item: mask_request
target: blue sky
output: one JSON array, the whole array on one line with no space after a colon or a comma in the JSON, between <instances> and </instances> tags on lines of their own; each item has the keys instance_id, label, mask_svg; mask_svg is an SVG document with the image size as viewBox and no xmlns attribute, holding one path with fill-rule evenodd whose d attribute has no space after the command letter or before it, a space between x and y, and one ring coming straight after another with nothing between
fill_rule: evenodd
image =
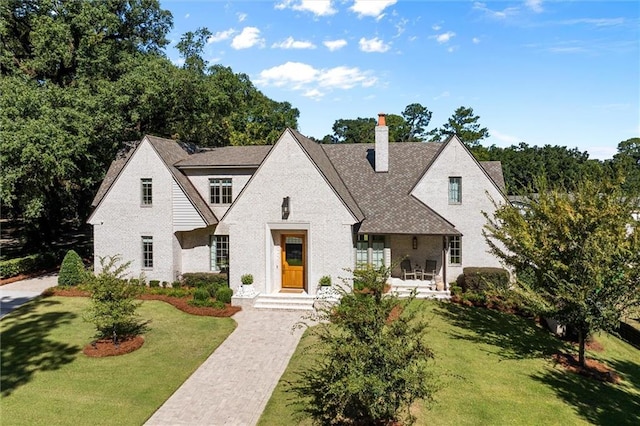
<instances>
[{"instance_id":1,"label":"blue sky","mask_svg":"<svg viewBox=\"0 0 640 426\"><path fill-rule=\"evenodd\" d=\"M181 60L173 47L183 33L205 26L213 33L205 48L205 59L248 75L257 88L274 100L287 101L300 110L299 129L303 134L320 138L331 133L334 121L341 118L376 117L378 113L400 114L408 104L419 102L434 113L429 129L441 126L459 106L472 107L491 135L483 145L508 146L522 141L532 145L561 145L588 151L591 158L612 158L620 141L640 135L640 3L633 1L435 1L354 0L200 1L161 0L161 6L173 12L174 24L168 56L178 64Z\"/></svg>"}]
</instances>

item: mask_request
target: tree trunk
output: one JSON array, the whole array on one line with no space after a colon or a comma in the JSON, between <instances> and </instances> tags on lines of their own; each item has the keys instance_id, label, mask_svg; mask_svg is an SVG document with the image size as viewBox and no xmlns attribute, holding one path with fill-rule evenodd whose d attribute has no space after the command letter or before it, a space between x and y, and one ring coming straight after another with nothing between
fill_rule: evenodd
<instances>
[{"instance_id":1,"label":"tree trunk","mask_svg":"<svg viewBox=\"0 0 640 426\"><path fill-rule=\"evenodd\" d=\"M585 367L586 366L585 357L585 344L586 338L585 334L582 330L578 330L579 346L579 357L578 362L581 367Z\"/></svg>"}]
</instances>

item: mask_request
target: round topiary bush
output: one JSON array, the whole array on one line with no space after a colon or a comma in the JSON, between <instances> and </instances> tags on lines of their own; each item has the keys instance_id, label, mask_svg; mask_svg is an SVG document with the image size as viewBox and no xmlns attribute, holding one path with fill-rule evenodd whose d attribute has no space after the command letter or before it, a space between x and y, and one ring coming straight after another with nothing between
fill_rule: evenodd
<instances>
[{"instance_id":1,"label":"round topiary bush","mask_svg":"<svg viewBox=\"0 0 640 426\"><path fill-rule=\"evenodd\" d=\"M85 283L88 277L88 273L85 268L82 260L75 250L69 250L66 254L62 262L58 278L58 285L63 286L74 286Z\"/></svg>"},{"instance_id":2,"label":"round topiary bush","mask_svg":"<svg viewBox=\"0 0 640 426\"><path fill-rule=\"evenodd\" d=\"M221 287L217 290L216 295L216 299L221 302L226 303L231 303L231 300L233 293L232 289L228 287Z\"/></svg>"}]
</instances>

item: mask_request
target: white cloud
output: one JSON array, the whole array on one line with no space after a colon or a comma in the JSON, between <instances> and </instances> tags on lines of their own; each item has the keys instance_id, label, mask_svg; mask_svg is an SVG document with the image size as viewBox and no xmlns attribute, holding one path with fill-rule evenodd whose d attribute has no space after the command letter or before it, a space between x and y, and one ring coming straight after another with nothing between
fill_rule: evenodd
<instances>
[{"instance_id":1,"label":"white cloud","mask_svg":"<svg viewBox=\"0 0 640 426\"><path fill-rule=\"evenodd\" d=\"M314 49L317 47L313 43L306 41L293 40L293 37L289 37L283 41L279 43L274 43L271 48L292 49Z\"/></svg>"},{"instance_id":2,"label":"white cloud","mask_svg":"<svg viewBox=\"0 0 640 426\"><path fill-rule=\"evenodd\" d=\"M458 50L459 46L451 46L447 48L447 50L450 54L451 53L455 51Z\"/></svg>"},{"instance_id":3,"label":"white cloud","mask_svg":"<svg viewBox=\"0 0 640 426\"><path fill-rule=\"evenodd\" d=\"M481 40L479 40L481 39L477 37L473 37L472 40L473 43L475 44L479 44Z\"/></svg>"},{"instance_id":4,"label":"white cloud","mask_svg":"<svg viewBox=\"0 0 640 426\"><path fill-rule=\"evenodd\" d=\"M617 154L617 148L610 146L590 146L585 148L589 154L589 158L592 159L604 160L613 158L614 155Z\"/></svg>"},{"instance_id":5,"label":"white cloud","mask_svg":"<svg viewBox=\"0 0 640 426\"><path fill-rule=\"evenodd\" d=\"M397 29L396 35L393 37L396 38L398 37L405 32L407 23L410 22L406 19L400 19L395 25L396 31Z\"/></svg>"},{"instance_id":6,"label":"white cloud","mask_svg":"<svg viewBox=\"0 0 640 426\"><path fill-rule=\"evenodd\" d=\"M619 25L624 24L625 20L624 18L580 18L578 19L574 19L561 21L560 24L567 25L575 25L580 24L593 25L597 27L611 26L615 26Z\"/></svg>"},{"instance_id":7,"label":"white cloud","mask_svg":"<svg viewBox=\"0 0 640 426\"><path fill-rule=\"evenodd\" d=\"M370 87L376 84L378 79L369 72L362 71L358 68L351 68L342 66L328 69L316 69L310 65L298 62L287 62L287 63L268 69L261 71L257 80L257 84L267 86L286 87L291 89L304 91L304 96L313 97L325 96L321 89L329 90L338 89L346 90L356 87Z\"/></svg>"},{"instance_id":8,"label":"white cloud","mask_svg":"<svg viewBox=\"0 0 640 426\"><path fill-rule=\"evenodd\" d=\"M325 46L331 51L335 51L340 49L347 45L347 41L343 39L339 39L337 40L332 40L323 42L324 46Z\"/></svg>"},{"instance_id":9,"label":"white cloud","mask_svg":"<svg viewBox=\"0 0 640 426\"><path fill-rule=\"evenodd\" d=\"M332 7L332 0L283 0L282 2L275 5L275 8L279 10L290 8L299 11L310 12L317 16L329 16L337 13L337 10Z\"/></svg>"},{"instance_id":10,"label":"white cloud","mask_svg":"<svg viewBox=\"0 0 640 426\"><path fill-rule=\"evenodd\" d=\"M543 10L542 3L544 2L541 0L525 0L525 5L534 12L537 13L541 13Z\"/></svg>"},{"instance_id":11,"label":"white cloud","mask_svg":"<svg viewBox=\"0 0 640 426\"><path fill-rule=\"evenodd\" d=\"M523 140L521 138L503 133L495 129L490 129L490 133L491 137L496 139L504 146L517 144Z\"/></svg>"},{"instance_id":12,"label":"white cloud","mask_svg":"<svg viewBox=\"0 0 640 426\"><path fill-rule=\"evenodd\" d=\"M214 34L207 39L207 43L211 44L212 43L219 42L225 40L229 38L235 33L235 29L229 29L225 31L221 31Z\"/></svg>"},{"instance_id":13,"label":"white cloud","mask_svg":"<svg viewBox=\"0 0 640 426\"><path fill-rule=\"evenodd\" d=\"M231 47L238 50L243 49L250 48L257 45L262 47L264 44L264 39L260 38L260 30L255 27L245 27L240 34L234 37L232 42Z\"/></svg>"},{"instance_id":14,"label":"white cloud","mask_svg":"<svg viewBox=\"0 0 640 426\"><path fill-rule=\"evenodd\" d=\"M317 100L322 98L323 96L324 98L324 93L320 92L319 90L314 88L314 89L307 90L307 91L303 93L303 96L306 97Z\"/></svg>"},{"instance_id":15,"label":"white cloud","mask_svg":"<svg viewBox=\"0 0 640 426\"><path fill-rule=\"evenodd\" d=\"M376 37L372 39L365 39L364 37L359 40L359 46L361 51L369 53L375 52L382 53L386 52L390 49L390 45L385 43L381 40Z\"/></svg>"},{"instance_id":16,"label":"white cloud","mask_svg":"<svg viewBox=\"0 0 640 426\"><path fill-rule=\"evenodd\" d=\"M285 86L289 86L295 89L301 89L304 85L316 81L318 77L319 71L307 64L296 62L287 62L287 63L261 71L257 83L265 85L271 85L279 87Z\"/></svg>"},{"instance_id":17,"label":"white cloud","mask_svg":"<svg viewBox=\"0 0 640 426\"><path fill-rule=\"evenodd\" d=\"M359 15L359 17L368 16L376 18L377 20L381 19L385 15L381 13L388 7L391 6L397 2L397 0L355 0L350 10Z\"/></svg>"},{"instance_id":18,"label":"white cloud","mask_svg":"<svg viewBox=\"0 0 640 426\"><path fill-rule=\"evenodd\" d=\"M448 31L447 32L437 35L431 37L435 38L438 43L442 44L447 43L456 35L454 32Z\"/></svg>"},{"instance_id":19,"label":"white cloud","mask_svg":"<svg viewBox=\"0 0 640 426\"><path fill-rule=\"evenodd\" d=\"M184 19L188 19L190 16L190 15L188 12L186 15L185 13Z\"/></svg>"},{"instance_id":20,"label":"white cloud","mask_svg":"<svg viewBox=\"0 0 640 426\"><path fill-rule=\"evenodd\" d=\"M519 7L508 7L500 11L495 11L487 7L485 3L479 2L473 2L473 9L481 11L486 15L492 18L499 19L505 19L511 16L516 15L519 11Z\"/></svg>"},{"instance_id":21,"label":"white cloud","mask_svg":"<svg viewBox=\"0 0 640 426\"><path fill-rule=\"evenodd\" d=\"M245 13L239 13L237 14L238 20L238 22L242 22L245 21L248 15Z\"/></svg>"},{"instance_id":22,"label":"white cloud","mask_svg":"<svg viewBox=\"0 0 640 426\"><path fill-rule=\"evenodd\" d=\"M442 27L438 24L434 24L433 26L432 24L432 29L435 31L439 31Z\"/></svg>"}]
</instances>

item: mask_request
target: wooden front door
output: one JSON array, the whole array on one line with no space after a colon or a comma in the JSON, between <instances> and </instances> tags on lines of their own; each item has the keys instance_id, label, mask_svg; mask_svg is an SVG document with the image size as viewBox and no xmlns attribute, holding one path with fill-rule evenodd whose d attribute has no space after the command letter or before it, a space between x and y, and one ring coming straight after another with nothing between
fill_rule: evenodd
<instances>
[{"instance_id":1,"label":"wooden front door","mask_svg":"<svg viewBox=\"0 0 640 426\"><path fill-rule=\"evenodd\" d=\"M282 262L282 288L297 289L304 289L305 279L305 267L306 253L305 234L290 234L282 236L281 244Z\"/></svg>"}]
</instances>

